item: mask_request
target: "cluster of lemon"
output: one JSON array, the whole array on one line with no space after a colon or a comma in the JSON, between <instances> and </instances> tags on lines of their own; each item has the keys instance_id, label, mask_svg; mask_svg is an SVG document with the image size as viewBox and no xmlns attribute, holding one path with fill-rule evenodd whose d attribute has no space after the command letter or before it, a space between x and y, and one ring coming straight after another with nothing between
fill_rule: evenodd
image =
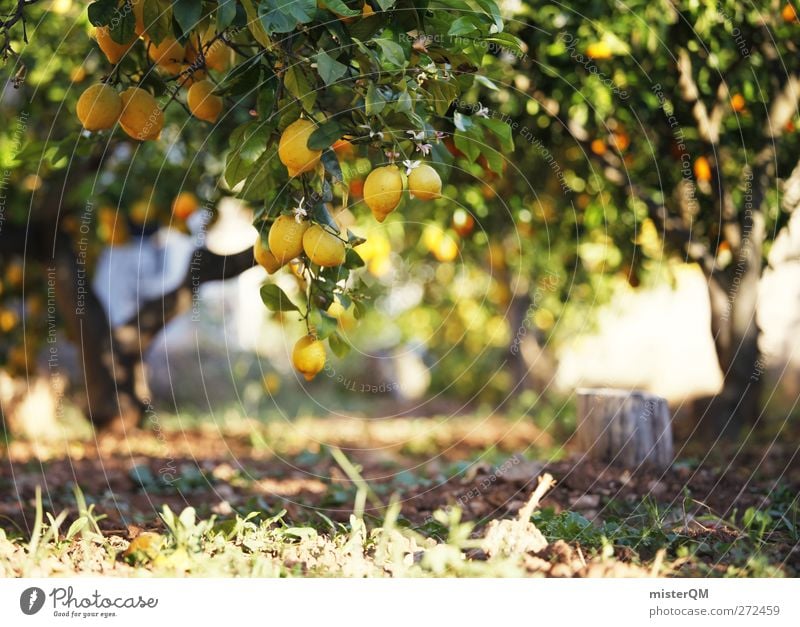
<instances>
[{"instance_id":1,"label":"cluster of lemon","mask_svg":"<svg viewBox=\"0 0 800 627\"><path fill-rule=\"evenodd\" d=\"M223 107L223 99L214 93L215 84L207 78L206 69L222 72L228 69L230 58L230 50L220 39L214 39L213 28L198 38L198 45L202 53L202 58L196 46L190 41L185 46L169 35L157 44L148 37L143 18L143 0L138 0L131 4L135 17L135 33L128 42L120 43L114 41L107 27L98 27L95 32L97 44L110 63L117 65L136 43L141 39L147 46L148 55L161 72L177 77L181 85L188 86L187 104L192 114L199 119L213 123L218 119ZM119 93L109 84L101 83L91 86L82 93L77 104L77 116L86 130L93 131L108 130L118 122L125 132L134 139L141 141L158 139L164 124L164 115L155 98L144 89L133 87Z\"/></svg>"},{"instance_id":2,"label":"cluster of lemon","mask_svg":"<svg viewBox=\"0 0 800 627\"><path fill-rule=\"evenodd\" d=\"M281 215L273 223L269 230L266 244L261 236L257 237L254 247L254 256L257 262L271 274L304 253L310 262L324 268L342 266L346 257L346 242L324 226L290 215ZM407 178L395 164L374 168L366 178L363 191L364 202L380 223L400 204L407 179L407 190L420 200L429 200L441 197L442 180L431 165L415 163ZM278 156L291 177L317 169L323 151L307 147L309 139L317 127L313 121L301 118L287 126L279 139ZM295 367L310 381L325 366L325 350L323 345L312 333L298 340L294 348L292 357Z\"/></svg>"}]
</instances>

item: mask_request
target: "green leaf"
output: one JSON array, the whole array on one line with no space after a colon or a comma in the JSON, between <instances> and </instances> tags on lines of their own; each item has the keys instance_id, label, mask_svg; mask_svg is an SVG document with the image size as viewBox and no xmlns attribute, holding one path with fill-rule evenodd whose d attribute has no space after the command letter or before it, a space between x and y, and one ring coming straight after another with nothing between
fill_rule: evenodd
<instances>
[{"instance_id":1,"label":"green leaf","mask_svg":"<svg viewBox=\"0 0 800 627\"><path fill-rule=\"evenodd\" d=\"M262 80L262 71L261 58L258 54L237 65L228 73L214 90L215 95L238 96L242 96L256 89L263 89Z\"/></svg>"},{"instance_id":2,"label":"green leaf","mask_svg":"<svg viewBox=\"0 0 800 627\"><path fill-rule=\"evenodd\" d=\"M295 65L289 68L284 75L284 85L289 93L300 101L305 111L311 112L316 101L316 91L312 89L311 84L301 68Z\"/></svg>"},{"instance_id":3,"label":"green leaf","mask_svg":"<svg viewBox=\"0 0 800 627\"><path fill-rule=\"evenodd\" d=\"M466 155L469 160L473 162L477 159L481 152L481 146L483 143L483 133L481 127L474 126L465 132L457 129L454 135L454 142L457 148Z\"/></svg>"},{"instance_id":4,"label":"green leaf","mask_svg":"<svg viewBox=\"0 0 800 627\"><path fill-rule=\"evenodd\" d=\"M268 283L261 287L260 293L262 300L269 310L276 312L300 311L291 301L281 288L274 284Z\"/></svg>"},{"instance_id":5,"label":"green leaf","mask_svg":"<svg viewBox=\"0 0 800 627\"><path fill-rule=\"evenodd\" d=\"M461 36L472 33L479 30L479 24L476 24L477 21L475 17L471 16L462 16L453 21L449 29L447 34L452 37Z\"/></svg>"},{"instance_id":6,"label":"green leaf","mask_svg":"<svg viewBox=\"0 0 800 627\"><path fill-rule=\"evenodd\" d=\"M356 269L362 267L364 267L365 263L358 253L352 248L348 248L346 252L345 262L344 264L346 268L351 269Z\"/></svg>"},{"instance_id":7,"label":"green leaf","mask_svg":"<svg viewBox=\"0 0 800 627\"><path fill-rule=\"evenodd\" d=\"M326 86L336 83L347 71L347 66L334 59L323 50L318 53L316 57L317 69L320 76L323 80Z\"/></svg>"},{"instance_id":8,"label":"green leaf","mask_svg":"<svg viewBox=\"0 0 800 627\"><path fill-rule=\"evenodd\" d=\"M112 18L109 33L114 41L119 44L126 44L134 40L136 35L135 30L135 16L132 11L128 11L119 14L117 19Z\"/></svg>"},{"instance_id":9,"label":"green leaf","mask_svg":"<svg viewBox=\"0 0 800 627\"><path fill-rule=\"evenodd\" d=\"M405 113L411 112L413 109L413 102L410 95L407 91L402 91L398 97L397 102L396 109L398 112Z\"/></svg>"},{"instance_id":10,"label":"green leaf","mask_svg":"<svg viewBox=\"0 0 800 627\"><path fill-rule=\"evenodd\" d=\"M337 319L317 309L313 309L309 316L309 324L314 328L314 332L318 339L322 340L327 338L338 329L338 323Z\"/></svg>"},{"instance_id":11,"label":"green leaf","mask_svg":"<svg viewBox=\"0 0 800 627\"><path fill-rule=\"evenodd\" d=\"M216 28L218 32L222 32L232 24L236 17L236 0L220 0L216 17Z\"/></svg>"},{"instance_id":12,"label":"green leaf","mask_svg":"<svg viewBox=\"0 0 800 627\"><path fill-rule=\"evenodd\" d=\"M92 25L98 27L108 25L117 13L117 4L116 0L98 0L89 5L87 11L89 20Z\"/></svg>"},{"instance_id":13,"label":"green leaf","mask_svg":"<svg viewBox=\"0 0 800 627\"><path fill-rule=\"evenodd\" d=\"M338 158L333 150L327 149L322 153L321 160L325 169L331 176L335 182L340 182L344 180L344 176Z\"/></svg>"},{"instance_id":14,"label":"green leaf","mask_svg":"<svg viewBox=\"0 0 800 627\"><path fill-rule=\"evenodd\" d=\"M267 33L287 33L293 31L298 25L311 22L316 11L316 0L262 0L258 7L258 16L262 25Z\"/></svg>"},{"instance_id":15,"label":"green leaf","mask_svg":"<svg viewBox=\"0 0 800 627\"><path fill-rule=\"evenodd\" d=\"M201 19L202 13L202 3L195 0L177 0L173 2L173 12L175 20L181 28L184 34L187 34L196 28Z\"/></svg>"},{"instance_id":16,"label":"green leaf","mask_svg":"<svg viewBox=\"0 0 800 627\"><path fill-rule=\"evenodd\" d=\"M383 110L386 104L386 101L384 97L376 86L374 82L370 82L369 84L365 101L365 106L367 115L377 115Z\"/></svg>"},{"instance_id":17,"label":"green leaf","mask_svg":"<svg viewBox=\"0 0 800 627\"><path fill-rule=\"evenodd\" d=\"M377 0L377 2L382 11L386 11L391 8L396 4L396 0Z\"/></svg>"},{"instance_id":18,"label":"green leaf","mask_svg":"<svg viewBox=\"0 0 800 627\"><path fill-rule=\"evenodd\" d=\"M167 37L173 35L172 30L172 19L173 15L172 4L171 0L145 0L143 7L143 19L144 23L147 27L147 34L153 43L158 44Z\"/></svg>"},{"instance_id":19,"label":"green leaf","mask_svg":"<svg viewBox=\"0 0 800 627\"><path fill-rule=\"evenodd\" d=\"M406 57L403 48L397 43L388 39L376 39L375 41L381 48L384 58L391 64L402 68L406 62Z\"/></svg>"},{"instance_id":20,"label":"green leaf","mask_svg":"<svg viewBox=\"0 0 800 627\"><path fill-rule=\"evenodd\" d=\"M328 10L340 16L350 17L360 15L362 11L350 8L341 0L325 0L325 5Z\"/></svg>"},{"instance_id":21,"label":"green leaf","mask_svg":"<svg viewBox=\"0 0 800 627\"><path fill-rule=\"evenodd\" d=\"M324 202L319 202L312 208L311 215L312 219L316 222L323 225L328 226L331 231L338 234L340 230L338 225Z\"/></svg>"},{"instance_id":22,"label":"green leaf","mask_svg":"<svg viewBox=\"0 0 800 627\"><path fill-rule=\"evenodd\" d=\"M504 151L510 152L514 150L514 145L511 128L507 123L501 120L478 117L477 120L499 138L501 146Z\"/></svg>"},{"instance_id":23,"label":"green leaf","mask_svg":"<svg viewBox=\"0 0 800 627\"><path fill-rule=\"evenodd\" d=\"M307 143L307 147L311 149L323 150L329 147L341 137L343 133L343 129L338 122L334 120L330 120L317 128L310 136Z\"/></svg>"},{"instance_id":24,"label":"green leaf","mask_svg":"<svg viewBox=\"0 0 800 627\"><path fill-rule=\"evenodd\" d=\"M343 358L350 352L351 348L350 344L337 332L330 334L328 340L329 346L335 355L339 358Z\"/></svg>"}]
</instances>

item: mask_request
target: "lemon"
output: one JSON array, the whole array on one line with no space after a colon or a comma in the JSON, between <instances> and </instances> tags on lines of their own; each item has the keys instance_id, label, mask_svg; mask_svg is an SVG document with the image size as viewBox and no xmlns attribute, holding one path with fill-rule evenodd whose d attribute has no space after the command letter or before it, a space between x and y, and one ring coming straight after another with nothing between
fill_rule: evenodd
<instances>
[{"instance_id":1,"label":"lemon","mask_svg":"<svg viewBox=\"0 0 800 627\"><path fill-rule=\"evenodd\" d=\"M331 233L324 229L321 225L315 224L308 229L303 236L303 249L311 262L323 267L335 267L344 263L346 251L345 246L343 241Z\"/></svg>"},{"instance_id":2,"label":"lemon","mask_svg":"<svg viewBox=\"0 0 800 627\"><path fill-rule=\"evenodd\" d=\"M412 170L408 177L408 183L409 191L417 198L421 200L429 200L439 198L441 195L442 182L438 173L434 168L427 164L422 164Z\"/></svg>"},{"instance_id":3,"label":"lemon","mask_svg":"<svg viewBox=\"0 0 800 627\"><path fill-rule=\"evenodd\" d=\"M198 118L212 123L216 121L222 111L223 103L222 98L212 93L215 87L211 81L207 80L201 80L196 82L189 88L187 96L187 102L190 110L193 115Z\"/></svg>"},{"instance_id":4,"label":"lemon","mask_svg":"<svg viewBox=\"0 0 800 627\"><path fill-rule=\"evenodd\" d=\"M122 110L122 101L119 95L111 86L102 83L91 86L82 93L78 100L76 110L77 116L86 130L92 131L105 130L113 127L119 118Z\"/></svg>"},{"instance_id":5,"label":"lemon","mask_svg":"<svg viewBox=\"0 0 800 627\"><path fill-rule=\"evenodd\" d=\"M219 72L223 72L227 70L230 60L230 50L224 42L220 40L216 40L208 49L204 51L206 67Z\"/></svg>"},{"instance_id":6,"label":"lemon","mask_svg":"<svg viewBox=\"0 0 800 627\"><path fill-rule=\"evenodd\" d=\"M292 361L295 368L304 376L307 381L311 381L325 366L326 354L324 346L322 342L312 335L306 335L298 340L294 347L292 354Z\"/></svg>"},{"instance_id":7,"label":"lemon","mask_svg":"<svg viewBox=\"0 0 800 627\"><path fill-rule=\"evenodd\" d=\"M136 42L136 37L132 38L128 43L120 44L113 40L109 31L108 27L98 27L95 32L95 35L98 45L110 63L117 64L124 56L128 51Z\"/></svg>"},{"instance_id":8,"label":"lemon","mask_svg":"<svg viewBox=\"0 0 800 627\"><path fill-rule=\"evenodd\" d=\"M159 136L164 124L164 116L155 99L150 93L140 88L132 87L122 92L121 96L123 107L120 119L120 123L123 129L130 137L142 141L155 139Z\"/></svg>"},{"instance_id":9,"label":"lemon","mask_svg":"<svg viewBox=\"0 0 800 627\"><path fill-rule=\"evenodd\" d=\"M363 193L365 202L378 222L383 222L387 216L400 204L403 186L402 176L399 169L394 164L373 169L365 180Z\"/></svg>"},{"instance_id":10,"label":"lemon","mask_svg":"<svg viewBox=\"0 0 800 627\"><path fill-rule=\"evenodd\" d=\"M306 142L317 127L312 121L304 119L298 119L285 128L280 138L278 152L281 161L287 168L291 177L314 169L319 161L322 151L309 149Z\"/></svg>"},{"instance_id":11,"label":"lemon","mask_svg":"<svg viewBox=\"0 0 800 627\"><path fill-rule=\"evenodd\" d=\"M253 249L254 257L257 263L267 270L268 274L273 274L282 267L283 263L279 262L269 249L265 244L260 234L256 238Z\"/></svg>"},{"instance_id":12,"label":"lemon","mask_svg":"<svg viewBox=\"0 0 800 627\"><path fill-rule=\"evenodd\" d=\"M185 55L185 48L175 38L167 37L158 44L151 42L148 48L148 54L151 59L163 69L172 74L176 74L180 72Z\"/></svg>"},{"instance_id":13,"label":"lemon","mask_svg":"<svg viewBox=\"0 0 800 627\"><path fill-rule=\"evenodd\" d=\"M269 248L272 253L279 263L284 264L300 255L303 250L303 237L306 231L309 227L309 223L304 221L299 223L291 216L283 215L278 217L270 229L268 237Z\"/></svg>"},{"instance_id":14,"label":"lemon","mask_svg":"<svg viewBox=\"0 0 800 627\"><path fill-rule=\"evenodd\" d=\"M191 192L185 191L178 194L173 201L172 210L174 216L179 219L186 219L199 208L200 204L196 196Z\"/></svg>"}]
</instances>

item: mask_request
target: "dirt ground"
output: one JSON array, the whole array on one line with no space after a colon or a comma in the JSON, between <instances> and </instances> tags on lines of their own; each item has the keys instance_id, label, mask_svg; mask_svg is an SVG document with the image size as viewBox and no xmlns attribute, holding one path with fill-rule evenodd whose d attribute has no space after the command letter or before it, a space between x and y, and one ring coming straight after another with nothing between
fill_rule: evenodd
<instances>
[{"instance_id":1,"label":"dirt ground","mask_svg":"<svg viewBox=\"0 0 800 627\"><path fill-rule=\"evenodd\" d=\"M574 512L598 526L621 520L630 525L642 514L642 503L651 504L649 524L676 530L685 536L709 534L717 541L730 541L743 532L739 522L749 507L769 511L774 499L788 499L795 513L800 483L800 463L795 446L775 444L721 452L701 462L691 458L662 473L645 470L637 472L582 461L575 453L554 449L551 440L529 423L490 419L479 422L452 422L442 429L426 428L424 438L418 437L419 422L400 418L395 424L355 424L350 421L307 423L297 428L303 434L288 438L255 423L224 430L213 427L134 432L124 439L102 436L93 441L44 443L11 441L0 458L0 528L27 537L33 523L36 488L41 488L45 512L76 511L75 484L103 517L100 525L105 534L126 537L144 530L163 530L158 513L166 503L174 512L193 505L200 516L230 517L236 512L287 510L289 519L299 524L319 519L317 512L336 522L346 522L352 510L355 488L351 475L321 442L338 447L372 489L365 515L378 521L393 495L402 502L402 516L409 526L424 528L433 521L433 512L458 506L464 520L483 522L515 516L535 488L539 476L548 471L557 483L540 504L547 513ZM772 553L791 572L800 572L800 552L797 543L780 538ZM559 539L579 547L585 530L563 528ZM618 557L625 558L625 547L616 547Z\"/></svg>"}]
</instances>

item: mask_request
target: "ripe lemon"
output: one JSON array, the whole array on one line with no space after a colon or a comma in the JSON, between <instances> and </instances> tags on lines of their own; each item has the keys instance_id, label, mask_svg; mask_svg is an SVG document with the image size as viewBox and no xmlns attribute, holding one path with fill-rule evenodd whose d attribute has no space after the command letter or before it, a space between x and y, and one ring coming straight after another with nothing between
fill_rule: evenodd
<instances>
[{"instance_id":1,"label":"ripe lemon","mask_svg":"<svg viewBox=\"0 0 800 627\"><path fill-rule=\"evenodd\" d=\"M311 262L323 267L334 267L339 266L344 263L346 251L344 242L320 225L315 224L308 229L303 236L303 249Z\"/></svg>"},{"instance_id":2,"label":"ripe lemon","mask_svg":"<svg viewBox=\"0 0 800 627\"><path fill-rule=\"evenodd\" d=\"M148 54L151 59L163 69L172 74L178 74L181 70L183 61L186 53L185 49L175 38L167 37L158 44L151 42L148 48Z\"/></svg>"},{"instance_id":3,"label":"ripe lemon","mask_svg":"<svg viewBox=\"0 0 800 627\"><path fill-rule=\"evenodd\" d=\"M735 93L731 98L731 106L734 111L738 113L744 111L746 107L746 101L743 95L739 93Z\"/></svg>"},{"instance_id":4,"label":"ripe lemon","mask_svg":"<svg viewBox=\"0 0 800 627\"><path fill-rule=\"evenodd\" d=\"M107 27L98 27L95 32L96 41L110 63L117 64L124 56L128 51L136 42L136 37L132 38L128 43L120 44L113 40Z\"/></svg>"},{"instance_id":5,"label":"ripe lemon","mask_svg":"<svg viewBox=\"0 0 800 627\"><path fill-rule=\"evenodd\" d=\"M422 164L411 171L408 177L408 183L409 191L417 198L421 200L429 200L441 197L442 182L438 173L434 168L427 164Z\"/></svg>"},{"instance_id":6,"label":"ripe lemon","mask_svg":"<svg viewBox=\"0 0 800 627\"><path fill-rule=\"evenodd\" d=\"M281 161L287 168L291 177L314 169L319 161L322 151L309 149L307 143L310 136L317 127L311 120L299 119L287 126L280 137L278 152Z\"/></svg>"},{"instance_id":7,"label":"ripe lemon","mask_svg":"<svg viewBox=\"0 0 800 627\"><path fill-rule=\"evenodd\" d=\"M226 71L230 63L231 51L227 44L220 40L216 40L208 49L204 51L206 66L211 69L220 72Z\"/></svg>"},{"instance_id":8,"label":"ripe lemon","mask_svg":"<svg viewBox=\"0 0 800 627\"><path fill-rule=\"evenodd\" d=\"M214 123L217 119L222 110L223 104L222 98L212 93L215 86L210 80L201 80L196 82L189 88L187 96L187 103L192 114L199 119Z\"/></svg>"},{"instance_id":9,"label":"ripe lemon","mask_svg":"<svg viewBox=\"0 0 800 627\"><path fill-rule=\"evenodd\" d=\"M783 6L781 13L784 22L788 23L792 23L798 20L797 12L790 2Z\"/></svg>"},{"instance_id":10,"label":"ripe lemon","mask_svg":"<svg viewBox=\"0 0 800 627\"><path fill-rule=\"evenodd\" d=\"M299 256L303 251L303 237L306 231L309 227L309 223L305 221L299 223L291 216L281 214L273 224L269 231L268 240L269 249L278 261L283 264Z\"/></svg>"},{"instance_id":11,"label":"ripe lemon","mask_svg":"<svg viewBox=\"0 0 800 627\"><path fill-rule=\"evenodd\" d=\"M292 361L295 368L304 376L307 381L311 381L325 366L326 354L324 346L322 342L312 335L306 335L298 340L294 347L292 354Z\"/></svg>"},{"instance_id":12,"label":"ripe lemon","mask_svg":"<svg viewBox=\"0 0 800 627\"><path fill-rule=\"evenodd\" d=\"M363 190L364 200L378 222L383 222L388 215L400 204L403 186L403 180L399 169L394 164L373 169L366 179Z\"/></svg>"},{"instance_id":13,"label":"ripe lemon","mask_svg":"<svg viewBox=\"0 0 800 627\"><path fill-rule=\"evenodd\" d=\"M256 238L253 249L254 257L257 263L267 270L268 274L273 274L283 266L283 265L272 253L264 242L260 234Z\"/></svg>"},{"instance_id":14,"label":"ripe lemon","mask_svg":"<svg viewBox=\"0 0 800 627\"><path fill-rule=\"evenodd\" d=\"M178 194L173 201L172 210L174 216L179 219L185 219L198 209L200 204L196 196L191 192L184 191Z\"/></svg>"},{"instance_id":15,"label":"ripe lemon","mask_svg":"<svg viewBox=\"0 0 800 627\"><path fill-rule=\"evenodd\" d=\"M586 49L587 56L594 60L606 60L612 57L613 53L608 43L604 41L597 41L599 42L594 42L588 45Z\"/></svg>"},{"instance_id":16,"label":"ripe lemon","mask_svg":"<svg viewBox=\"0 0 800 627\"><path fill-rule=\"evenodd\" d=\"M157 139L163 127L164 121L164 116L155 99L150 93L140 88L132 87L122 92L121 96L123 107L120 119L120 124L125 132L131 137L141 141Z\"/></svg>"},{"instance_id":17,"label":"ripe lemon","mask_svg":"<svg viewBox=\"0 0 800 627\"><path fill-rule=\"evenodd\" d=\"M77 103L76 114L85 129L91 131L105 130L113 127L119 118L122 110L122 100L117 92L109 85L101 83L91 86L82 93Z\"/></svg>"}]
</instances>

